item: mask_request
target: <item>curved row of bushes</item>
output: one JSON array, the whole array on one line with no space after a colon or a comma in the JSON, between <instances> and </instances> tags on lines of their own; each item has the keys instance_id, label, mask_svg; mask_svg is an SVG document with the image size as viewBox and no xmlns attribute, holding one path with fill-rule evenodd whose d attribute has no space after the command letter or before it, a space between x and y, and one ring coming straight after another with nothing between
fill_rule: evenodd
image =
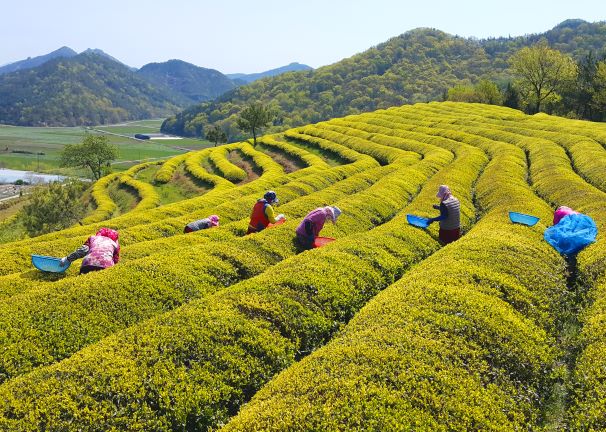
<instances>
[{"instance_id":1,"label":"curved row of bushes","mask_svg":"<svg viewBox=\"0 0 606 432\"><path fill-rule=\"evenodd\" d=\"M262 145L275 148L300 161L307 166L313 166L321 168L328 168L329 166L322 158L299 147L294 146L286 142L277 140L275 135L262 136L258 141Z\"/></svg>"},{"instance_id":2,"label":"curved row of bushes","mask_svg":"<svg viewBox=\"0 0 606 432\"><path fill-rule=\"evenodd\" d=\"M213 189L219 188L224 189L234 187L233 183L227 179L210 173L205 169L201 165L203 159L208 158L214 149L208 149L202 151L191 153L188 156L185 161L185 169L198 180L206 184Z\"/></svg>"},{"instance_id":3,"label":"curved row of bushes","mask_svg":"<svg viewBox=\"0 0 606 432\"><path fill-rule=\"evenodd\" d=\"M138 172L152 166L162 164L162 162L154 161L140 164L134 166L129 169L120 176L119 182L133 188L137 193L141 200L132 211L138 211L151 209L160 206L160 199L159 195L151 184L140 181L135 178Z\"/></svg>"},{"instance_id":4,"label":"curved row of bushes","mask_svg":"<svg viewBox=\"0 0 606 432\"><path fill-rule=\"evenodd\" d=\"M148 212L137 215L137 219L135 220L129 216L121 216L111 220L112 227L118 229L124 227L153 222L164 217L169 217L179 213L184 214L199 208L204 205L208 206L212 203L216 203L231 199L234 194L228 193L224 193L218 195L213 195L210 197L202 196L166 205ZM59 233L52 233L23 241L14 243L10 246L21 245L33 245L63 238L87 235L91 231L100 228L101 224L96 225L87 227L74 227L70 229L64 230ZM285 181L307 175L317 170L315 165L290 174L285 177ZM163 166L170 162L174 159L181 160L190 156L190 152L176 157L166 162ZM234 191L239 190L249 191L251 185L237 186ZM304 149L300 149L302 152L307 153ZM325 164L318 168L324 168ZM4 247L0 245L0 251ZM267 168L262 166L263 170Z\"/></svg>"},{"instance_id":5,"label":"curved row of bushes","mask_svg":"<svg viewBox=\"0 0 606 432\"><path fill-rule=\"evenodd\" d=\"M91 419L95 418L95 427L128 429L138 424L157 429L202 427L207 421L217 425L251 391L259 387L276 368L281 369L293 360L292 344L299 345L298 351L310 349L335 330L335 323L346 319L375 291L380 271L356 256L362 250L366 258L379 265L387 262L365 248L372 236L368 235L358 243L360 250L334 254L340 242L319 251L307 252L287 260L263 274L222 292L224 293L182 308L108 339L55 366L38 370L5 384L0 391L9 397L2 410L10 409L13 414L29 411L28 417L20 425L38 426L36 416L59 411L58 402L67 410L77 409L67 398L75 397L79 406L77 417L64 420L79 422L80 427L92 427ZM376 224L372 219L392 217L394 206L402 206L435 169L435 161L418 162L420 171L415 175L415 166L404 168L406 175L396 171L361 194L336 202L343 210L343 225L348 230L359 225ZM380 240L396 249L405 245L406 249L399 256L408 257L408 264L435 249L436 242L421 232L406 225L405 218L401 216L389 223L394 228ZM461 184L457 186L466 207L471 205L471 185L475 175L485 162L484 155L472 152L455 163L447 175L452 177L455 164ZM292 239L292 228L282 226L251 237L249 241L276 244L271 250L282 250ZM120 402L105 395L107 374L116 377L123 383ZM329 279L335 300L318 297L319 303L306 300L311 293L304 286L322 289ZM81 392L82 377L77 370L87 370L87 376L96 376L93 392ZM423 209L434 202L435 188L444 178L435 180L423 193ZM44 399L21 398L34 390L49 395ZM271 307L267 297L279 293L284 302ZM351 290L351 280L356 280L369 290ZM66 405L51 396L46 391L61 393ZM316 266L326 267L332 271L305 271ZM55 417L51 420L58 426L63 420ZM14 418L6 423L15 426L19 422ZM324 313L316 309L323 304L327 308ZM60 369L61 383L54 382ZM321 335L315 335L319 328L325 329Z\"/></svg>"},{"instance_id":6,"label":"curved row of bushes","mask_svg":"<svg viewBox=\"0 0 606 432\"><path fill-rule=\"evenodd\" d=\"M129 214L90 226L77 227L62 231L60 235L56 233L42 238L13 243L11 248L0 248L0 257L7 256L6 265L0 269L1 274L7 274L24 269L31 253L54 255L59 250L76 248L83 238L103 226L108 226L115 229L128 228L120 231L122 240L128 245L129 239L128 231L135 232L140 231L140 225L152 224L159 220L168 221L167 216L195 215L202 209L212 209L219 203L234 199L245 194L250 194L252 186L236 188L232 183L218 176L214 176L207 173L197 163L200 157L204 157L206 150L190 155L187 163L200 170L200 176L207 176L207 181L216 182L217 187L208 192L204 196L164 206L144 212ZM287 182L291 177L284 177L282 167L269 158L265 158L254 155L259 158L258 164L265 172L258 180L257 187L260 191L267 183ZM179 230L173 230L173 234L182 232L182 222L179 220ZM166 231L160 231L159 236L173 235ZM193 203L198 204L192 207Z\"/></svg>"},{"instance_id":7,"label":"curved row of bushes","mask_svg":"<svg viewBox=\"0 0 606 432\"><path fill-rule=\"evenodd\" d=\"M606 345L606 336L600 323L604 312L604 289L606 273L606 249L604 245L606 222L603 210L606 206L606 194L587 183L573 171L569 157L563 149L550 140L535 137L531 139L511 133L481 130L483 135L510 141L527 151L531 162L531 172L535 186L541 195L556 205L565 204L589 215L596 221L599 231L598 242L581 252L576 258L578 277L579 284L568 288L572 290L589 290L585 302L589 305L581 315L581 322L583 326L580 337L580 354L575 360L571 379L567 384L571 404L566 414L566 421L570 428L584 430L594 430L604 428L604 414L603 395L606 391L603 371L606 366L603 356ZM598 158L597 163L604 162ZM591 129L589 124L586 129Z\"/></svg>"},{"instance_id":8,"label":"curved row of bushes","mask_svg":"<svg viewBox=\"0 0 606 432\"><path fill-rule=\"evenodd\" d=\"M95 211L90 215L82 220L82 224L89 224L102 221L108 219L116 211L117 206L108 194L108 188L109 184L118 179L120 175L119 173L113 173L100 179L93 185L91 194L96 205Z\"/></svg>"},{"instance_id":9,"label":"curved row of bushes","mask_svg":"<svg viewBox=\"0 0 606 432\"><path fill-rule=\"evenodd\" d=\"M519 196L535 214L547 217L551 209L535 196L526 181L525 155L501 144L497 148L485 147L494 157L477 183L477 199L485 212L479 223L462 239L433 255L371 301L333 341L279 376L254 397L224 430L354 430L361 429L384 430L509 430L541 428L541 396L553 378L545 374L557 357L554 340L553 318L559 306L561 292L565 286L564 261L541 239L541 230L511 225L507 219L507 210L518 205Z\"/></svg>"},{"instance_id":10,"label":"curved row of bushes","mask_svg":"<svg viewBox=\"0 0 606 432\"><path fill-rule=\"evenodd\" d=\"M173 157L165 161L157 172L154 176L154 181L162 184L170 182L174 175L178 167L185 162L185 160L189 157L189 153L184 153L184 154Z\"/></svg>"},{"instance_id":11,"label":"curved row of bushes","mask_svg":"<svg viewBox=\"0 0 606 432\"><path fill-rule=\"evenodd\" d=\"M185 224L194 219L207 216L206 211L218 214L221 218L223 227L229 229L229 222L237 221L249 215L251 206L258 197L256 190L260 192L265 188L280 183L277 174L269 171L253 183L244 188L238 188L242 194L249 193L238 199L234 189L233 199L222 204L217 204L203 208L192 214L184 217L164 218L155 223L135 226L121 230L122 259L140 258L158 251L158 247L170 248L174 250L181 247L187 247L197 242L196 237L190 236L178 236L175 241L169 239L156 246L154 240L181 234ZM356 161L347 165L335 167L306 175L291 181L276 189L283 204L305 195L321 190L378 165L373 159L359 154ZM38 274L33 275L30 271L23 273L16 273L0 277L0 296L10 296L43 285ZM53 243L47 247L64 252L75 249L84 239L76 237ZM241 226L240 233L246 231L247 219L236 225ZM259 158L257 164L265 162L254 149L251 156ZM77 268L70 269L70 275L77 275ZM13 248L12 254L19 252L19 248ZM141 242L141 247L131 248ZM56 277L48 280L55 281ZM130 215L135 219L137 215Z\"/></svg>"},{"instance_id":12,"label":"curved row of bushes","mask_svg":"<svg viewBox=\"0 0 606 432\"><path fill-rule=\"evenodd\" d=\"M15 297L6 302L4 307L0 306L0 320L6 323L6 327L11 329L1 341L3 350L13 353L0 369L0 375L11 376L20 370L18 364L29 368L32 356L43 363L49 358L54 358L53 354L58 344L67 344L66 340L78 340L78 330L64 332L65 326L76 325L80 331L86 330L86 335L97 334L106 330L98 323L104 318L104 313L96 309L91 313L92 305L99 304L103 309L107 300L99 303L98 298L100 292L114 291L113 300L113 308L130 300L130 293L126 293L114 286L117 280L121 282L130 278L132 266L122 265L117 269L108 270L102 275L88 277L98 279L92 286L84 288L82 278L77 278L55 283L52 287L29 291L24 295ZM353 189L346 189L341 183L316 194L324 197L344 196L358 192L385 175L385 168L373 174L371 169L359 174ZM163 257L157 253L153 258L153 262L172 261L175 253L170 249ZM195 248L202 259L207 252L207 244ZM61 320L53 319L57 310L65 310ZM318 184L325 184L325 174L316 175ZM98 326L94 328L85 325L89 317ZM23 342L30 346L36 346L35 350L27 350L22 347ZM55 327L58 331L58 337L48 337ZM122 320L113 316L113 329ZM24 337L22 329L29 328L29 337ZM137 269L141 264L145 267L147 263L139 261L134 264ZM181 247L179 238L174 241L175 246ZM120 292L125 297L121 302L117 297ZM359 230L362 226L352 226L351 230ZM227 236L226 241L235 242L234 238ZM311 197L320 202L327 198ZM22 362L24 356L31 358L28 362ZM308 211L310 207L308 203L302 212ZM142 283L141 275L137 275L137 280ZM219 239L214 235L215 247ZM241 241L251 242L253 240L248 238ZM144 305L138 304L137 308L141 309ZM159 306L153 301L154 309ZM155 249L153 242L150 246ZM278 257L270 256L274 260ZM289 249L284 252L288 255Z\"/></svg>"},{"instance_id":13,"label":"curved row of bushes","mask_svg":"<svg viewBox=\"0 0 606 432\"><path fill-rule=\"evenodd\" d=\"M553 118L545 114L533 116L525 116L519 112L516 118L509 120L502 120L497 118L487 119L481 115L487 111L478 106L467 108L456 105L446 105L449 109L449 117L458 113L472 119L475 125L489 125L493 128L520 135L548 140L559 145L565 149L571 160L574 168L585 180L603 191L606 191L606 179L603 175L606 171L606 150L600 143L593 139L581 134L578 130L567 126L569 120ZM585 133L597 127L587 122L583 132ZM439 108L435 111L440 115L445 115ZM606 132L602 137L606 142Z\"/></svg>"},{"instance_id":14,"label":"curved row of bushes","mask_svg":"<svg viewBox=\"0 0 606 432\"><path fill-rule=\"evenodd\" d=\"M220 171L224 178L235 183L242 181L247 178L247 173L241 168L235 165L228 160L228 155L230 151L234 151L238 146L225 145L214 149L208 156L209 161Z\"/></svg>"}]
</instances>

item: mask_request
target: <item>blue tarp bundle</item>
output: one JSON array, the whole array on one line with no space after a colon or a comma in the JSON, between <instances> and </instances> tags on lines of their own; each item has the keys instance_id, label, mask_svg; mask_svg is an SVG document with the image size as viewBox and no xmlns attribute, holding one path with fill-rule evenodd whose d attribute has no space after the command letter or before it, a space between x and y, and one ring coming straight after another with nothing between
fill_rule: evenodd
<instances>
[{"instance_id":1,"label":"blue tarp bundle","mask_svg":"<svg viewBox=\"0 0 606 432\"><path fill-rule=\"evenodd\" d=\"M566 255L575 254L591 243L595 242L597 234L597 227L593 219L586 215L582 214L570 214L561 219L559 223L546 229L544 233L544 239L559 252Z\"/></svg>"}]
</instances>

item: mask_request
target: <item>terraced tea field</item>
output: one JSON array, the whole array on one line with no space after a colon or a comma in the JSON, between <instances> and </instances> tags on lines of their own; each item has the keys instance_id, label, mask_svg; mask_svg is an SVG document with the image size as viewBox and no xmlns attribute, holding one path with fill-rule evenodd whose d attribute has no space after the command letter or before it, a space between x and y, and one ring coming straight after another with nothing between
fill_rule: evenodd
<instances>
[{"instance_id":1,"label":"terraced tea field","mask_svg":"<svg viewBox=\"0 0 606 432\"><path fill-rule=\"evenodd\" d=\"M142 164L98 181L93 192L98 208L82 226L0 246L0 430L127 430L131 431L252 430L606 430L606 331L603 318L606 311L606 125L540 115L528 116L507 108L474 104L432 103L382 110L302 127L262 138L259 146L239 143L182 154L166 161ZM79 276L75 265L62 277L45 275L30 269L29 254L66 255L103 225L120 230L122 261L111 269ZM598 241L570 260L559 255L542 237L557 205L567 205L592 217L599 226ZM437 223L425 231L406 224L406 214L435 215L436 190L447 183L461 202L462 239L443 247L437 240ZM330 203L344 211L336 225L326 226L322 234L338 239L324 248L302 252L295 241L294 229L309 210ZM253 202L269 189L276 191L288 223L245 237ZM107 188L119 181L139 196L134 210L118 216ZM184 224L211 214L220 215L221 227L183 235ZM509 223L509 210L536 215L542 219L534 228ZM178 179L182 191L168 196L164 188Z\"/></svg>"}]
</instances>

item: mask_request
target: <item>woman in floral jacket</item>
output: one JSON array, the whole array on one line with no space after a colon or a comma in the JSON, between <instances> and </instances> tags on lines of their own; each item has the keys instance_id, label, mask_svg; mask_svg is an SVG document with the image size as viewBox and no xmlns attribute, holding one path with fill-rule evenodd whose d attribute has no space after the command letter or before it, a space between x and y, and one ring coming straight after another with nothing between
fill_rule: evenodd
<instances>
[{"instance_id":1,"label":"woman in floral jacket","mask_svg":"<svg viewBox=\"0 0 606 432\"><path fill-rule=\"evenodd\" d=\"M80 274L84 274L93 271L103 270L116 264L119 260L120 247L118 241L119 236L117 231L107 228L102 228L94 236L90 236L83 245L78 248L78 249L61 260L61 265L65 266L68 262L72 262L80 258L84 258L80 270Z\"/></svg>"}]
</instances>

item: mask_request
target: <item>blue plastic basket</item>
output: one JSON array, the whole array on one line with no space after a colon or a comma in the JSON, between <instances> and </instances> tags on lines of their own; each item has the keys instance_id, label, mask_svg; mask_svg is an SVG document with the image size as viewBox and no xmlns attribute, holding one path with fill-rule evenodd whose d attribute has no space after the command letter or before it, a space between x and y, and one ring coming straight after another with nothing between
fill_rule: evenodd
<instances>
[{"instance_id":1,"label":"blue plastic basket","mask_svg":"<svg viewBox=\"0 0 606 432\"><path fill-rule=\"evenodd\" d=\"M534 226L540 219L540 218L533 216L525 214L510 211L509 213L509 217L510 219L513 223L517 223L529 226Z\"/></svg>"},{"instance_id":2,"label":"blue plastic basket","mask_svg":"<svg viewBox=\"0 0 606 432\"><path fill-rule=\"evenodd\" d=\"M36 269L46 272L63 273L68 269L71 264L69 261L66 266L62 267L60 264L60 258L44 256L36 255L32 255L31 258L32 263Z\"/></svg>"},{"instance_id":3,"label":"blue plastic basket","mask_svg":"<svg viewBox=\"0 0 606 432\"><path fill-rule=\"evenodd\" d=\"M407 214L406 216L408 223L414 226L422 228L427 228L430 224L430 222L428 218L426 218L410 214Z\"/></svg>"}]
</instances>

